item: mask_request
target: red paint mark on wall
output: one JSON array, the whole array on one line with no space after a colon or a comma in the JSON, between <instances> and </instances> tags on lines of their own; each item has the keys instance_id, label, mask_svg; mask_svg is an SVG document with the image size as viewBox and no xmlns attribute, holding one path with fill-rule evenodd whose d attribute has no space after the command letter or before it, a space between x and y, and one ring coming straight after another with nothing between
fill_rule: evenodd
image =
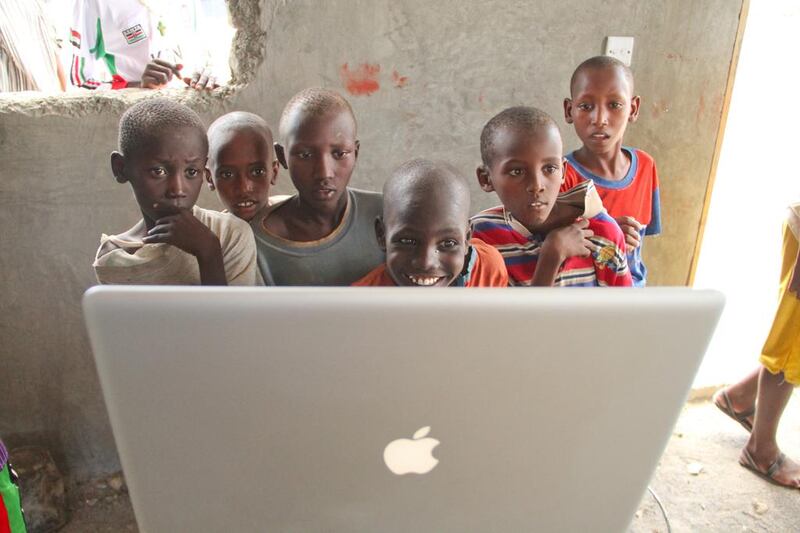
<instances>
[{"instance_id":1,"label":"red paint mark on wall","mask_svg":"<svg viewBox=\"0 0 800 533\"><path fill-rule=\"evenodd\" d=\"M396 71L398 70L393 70L392 75L392 80L396 88L401 88L405 86L408 80L408 76L402 76Z\"/></svg>"},{"instance_id":2,"label":"red paint mark on wall","mask_svg":"<svg viewBox=\"0 0 800 533\"><path fill-rule=\"evenodd\" d=\"M380 69L380 64L371 64L365 63L352 70L349 67L347 62L340 67L340 74L344 87L351 95L358 96L367 96L379 90L380 85L377 79Z\"/></svg>"}]
</instances>

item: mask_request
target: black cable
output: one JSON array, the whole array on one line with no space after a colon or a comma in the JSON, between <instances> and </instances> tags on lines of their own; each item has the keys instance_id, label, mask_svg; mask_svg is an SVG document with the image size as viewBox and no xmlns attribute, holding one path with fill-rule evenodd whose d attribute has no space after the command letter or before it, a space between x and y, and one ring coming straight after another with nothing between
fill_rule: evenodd
<instances>
[{"instance_id":1,"label":"black cable","mask_svg":"<svg viewBox=\"0 0 800 533\"><path fill-rule=\"evenodd\" d=\"M650 493L653 497L661 511L665 521L667 529L667 533L671 533L671 527L669 519L665 509L660 499L659 498L650 486L646 487Z\"/></svg>"}]
</instances>

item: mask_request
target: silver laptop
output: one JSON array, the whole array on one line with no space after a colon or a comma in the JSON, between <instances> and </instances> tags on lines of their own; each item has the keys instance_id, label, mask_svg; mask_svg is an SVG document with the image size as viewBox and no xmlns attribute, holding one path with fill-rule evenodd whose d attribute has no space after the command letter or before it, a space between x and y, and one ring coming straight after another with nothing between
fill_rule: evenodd
<instances>
[{"instance_id":1,"label":"silver laptop","mask_svg":"<svg viewBox=\"0 0 800 533\"><path fill-rule=\"evenodd\" d=\"M105 399L138 524L142 532L385 531L624 531L629 524L676 421L724 304L721 293L683 289L480 289L96 287L85 293L84 311Z\"/></svg>"}]
</instances>

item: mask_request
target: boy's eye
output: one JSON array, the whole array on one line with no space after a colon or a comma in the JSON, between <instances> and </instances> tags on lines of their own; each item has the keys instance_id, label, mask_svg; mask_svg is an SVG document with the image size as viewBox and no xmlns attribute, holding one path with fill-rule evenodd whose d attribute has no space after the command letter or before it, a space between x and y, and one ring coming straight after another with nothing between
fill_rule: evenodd
<instances>
[{"instance_id":1,"label":"boy's eye","mask_svg":"<svg viewBox=\"0 0 800 533\"><path fill-rule=\"evenodd\" d=\"M585 111L591 110L591 105L587 103L580 103L577 105L578 109Z\"/></svg>"},{"instance_id":2,"label":"boy's eye","mask_svg":"<svg viewBox=\"0 0 800 533\"><path fill-rule=\"evenodd\" d=\"M348 151L340 150L334 150L333 153L334 159L339 160L340 160L347 156L349 153Z\"/></svg>"},{"instance_id":3,"label":"boy's eye","mask_svg":"<svg viewBox=\"0 0 800 533\"><path fill-rule=\"evenodd\" d=\"M197 177L200 173L199 169L190 168L188 169L185 172L188 178L193 178Z\"/></svg>"},{"instance_id":4,"label":"boy's eye","mask_svg":"<svg viewBox=\"0 0 800 533\"><path fill-rule=\"evenodd\" d=\"M448 250L452 249L458 246L458 241L454 239L446 239L440 243L440 247L443 249Z\"/></svg>"},{"instance_id":5,"label":"boy's eye","mask_svg":"<svg viewBox=\"0 0 800 533\"><path fill-rule=\"evenodd\" d=\"M401 237L396 239L396 242L401 245L406 246L413 246L416 242L415 240L411 238Z\"/></svg>"},{"instance_id":6,"label":"boy's eye","mask_svg":"<svg viewBox=\"0 0 800 533\"><path fill-rule=\"evenodd\" d=\"M514 169L510 169L508 173L509 175L517 177L518 176L522 176L524 173L523 169L519 168L512 168Z\"/></svg>"},{"instance_id":7,"label":"boy's eye","mask_svg":"<svg viewBox=\"0 0 800 533\"><path fill-rule=\"evenodd\" d=\"M613 102L612 101L611 106L613 109L620 109L624 107L624 105L620 102Z\"/></svg>"},{"instance_id":8,"label":"boy's eye","mask_svg":"<svg viewBox=\"0 0 800 533\"><path fill-rule=\"evenodd\" d=\"M167 175L167 170L162 167L156 167L151 169L150 168L151 175L152 174L157 177L163 177Z\"/></svg>"},{"instance_id":9,"label":"boy's eye","mask_svg":"<svg viewBox=\"0 0 800 533\"><path fill-rule=\"evenodd\" d=\"M307 151L296 152L295 156L300 159L305 160L310 159L311 157L311 153Z\"/></svg>"},{"instance_id":10,"label":"boy's eye","mask_svg":"<svg viewBox=\"0 0 800 533\"><path fill-rule=\"evenodd\" d=\"M233 177L233 173L229 170L225 170L218 173L218 177L227 180L227 179L231 179Z\"/></svg>"},{"instance_id":11,"label":"boy's eye","mask_svg":"<svg viewBox=\"0 0 800 533\"><path fill-rule=\"evenodd\" d=\"M560 171L560 167L555 165L546 165L543 169L546 174L552 175L557 173Z\"/></svg>"},{"instance_id":12,"label":"boy's eye","mask_svg":"<svg viewBox=\"0 0 800 533\"><path fill-rule=\"evenodd\" d=\"M252 175L256 177L263 177L266 173L266 169L262 167L257 167L252 170Z\"/></svg>"}]
</instances>

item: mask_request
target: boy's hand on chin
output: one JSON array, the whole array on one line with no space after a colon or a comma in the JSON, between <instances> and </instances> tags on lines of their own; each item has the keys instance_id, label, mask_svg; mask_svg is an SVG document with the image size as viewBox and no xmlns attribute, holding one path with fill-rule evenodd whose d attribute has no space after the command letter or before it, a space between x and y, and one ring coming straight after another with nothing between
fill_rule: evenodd
<instances>
[{"instance_id":1,"label":"boy's hand on chin","mask_svg":"<svg viewBox=\"0 0 800 533\"><path fill-rule=\"evenodd\" d=\"M624 216L615 219L624 235L626 243L627 252L630 253L640 246L641 240L640 231L645 227L631 216Z\"/></svg>"},{"instance_id":2,"label":"boy's hand on chin","mask_svg":"<svg viewBox=\"0 0 800 533\"><path fill-rule=\"evenodd\" d=\"M155 226L149 230L142 242L149 243L166 243L174 246L198 258L206 258L212 255L220 253L220 243L216 235L205 225L195 217L190 209L182 208L176 214L167 216L157 220Z\"/></svg>"},{"instance_id":3,"label":"boy's hand on chin","mask_svg":"<svg viewBox=\"0 0 800 533\"><path fill-rule=\"evenodd\" d=\"M581 219L571 224L549 232L543 244L542 253L556 254L562 261L570 257L586 257L596 250L597 246L588 239L595 234L588 227L589 223L587 219Z\"/></svg>"}]
</instances>

